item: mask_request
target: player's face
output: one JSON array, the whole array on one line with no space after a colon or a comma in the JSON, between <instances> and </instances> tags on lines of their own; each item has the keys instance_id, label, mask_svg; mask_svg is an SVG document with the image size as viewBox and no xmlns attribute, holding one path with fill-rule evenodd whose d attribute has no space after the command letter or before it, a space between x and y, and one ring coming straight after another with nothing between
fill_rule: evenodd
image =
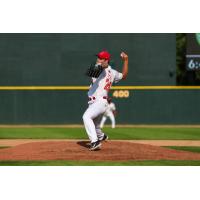
<instances>
[{"instance_id":1,"label":"player's face","mask_svg":"<svg viewBox=\"0 0 200 200\"><path fill-rule=\"evenodd\" d=\"M104 59L97 58L96 64L97 63L101 64L103 68L109 67L108 66L108 60Z\"/></svg>"}]
</instances>

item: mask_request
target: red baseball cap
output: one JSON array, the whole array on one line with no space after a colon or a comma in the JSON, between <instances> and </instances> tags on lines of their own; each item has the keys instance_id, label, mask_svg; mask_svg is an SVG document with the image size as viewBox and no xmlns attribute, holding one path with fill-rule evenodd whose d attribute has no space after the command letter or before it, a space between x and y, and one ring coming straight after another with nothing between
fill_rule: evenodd
<instances>
[{"instance_id":1,"label":"red baseball cap","mask_svg":"<svg viewBox=\"0 0 200 200\"><path fill-rule=\"evenodd\" d=\"M99 52L96 56L101 59L105 59L109 61L111 56L110 53L109 53L106 51L103 51Z\"/></svg>"}]
</instances>

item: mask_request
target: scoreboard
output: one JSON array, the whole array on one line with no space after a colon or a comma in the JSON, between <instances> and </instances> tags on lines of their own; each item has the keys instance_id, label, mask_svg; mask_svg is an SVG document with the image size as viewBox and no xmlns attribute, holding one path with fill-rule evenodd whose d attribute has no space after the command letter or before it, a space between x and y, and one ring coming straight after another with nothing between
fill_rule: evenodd
<instances>
[{"instance_id":1,"label":"scoreboard","mask_svg":"<svg viewBox=\"0 0 200 200\"><path fill-rule=\"evenodd\" d=\"M187 34L187 46L186 63L186 68L189 72L190 71L200 70L200 33L189 33L191 34Z\"/></svg>"}]
</instances>

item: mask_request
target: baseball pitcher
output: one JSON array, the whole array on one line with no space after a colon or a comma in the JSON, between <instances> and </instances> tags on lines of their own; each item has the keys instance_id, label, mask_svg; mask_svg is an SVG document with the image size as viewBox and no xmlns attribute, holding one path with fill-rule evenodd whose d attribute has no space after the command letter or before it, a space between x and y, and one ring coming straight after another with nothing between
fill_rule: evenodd
<instances>
[{"instance_id":1,"label":"baseball pitcher","mask_svg":"<svg viewBox=\"0 0 200 200\"><path fill-rule=\"evenodd\" d=\"M92 78L92 83L88 92L88 107L83 115L83 120L86 131L91 143L90 150L96 150L101 148L101 142L107 140L108 136L101 131L100 124L102 117L106 110L108 105L108 93L111 87L113 82L116 83L123 79L127 78L128 70L128 56L126 53L122 52L120 55L123 61L122 73L112 69L109 63L111 55L106 51L102 51L97 54L97 58L96 63L87 70L87 75Z\"/></svg>"}]
</instances>

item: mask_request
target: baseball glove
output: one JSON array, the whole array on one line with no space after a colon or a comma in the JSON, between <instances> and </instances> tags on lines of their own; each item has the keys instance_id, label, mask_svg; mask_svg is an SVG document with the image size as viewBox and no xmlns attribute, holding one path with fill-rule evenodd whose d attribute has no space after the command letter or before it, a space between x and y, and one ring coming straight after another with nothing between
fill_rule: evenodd
<instances>
[{"instance_id":1,"label":"baseball glove","mask_svg":"<svg viewBox=\"0 0 200 200\"><path fill-rule=\"evenodd\" d=\"M103 69L102 65L94 63L92 63L90 67L87 69L86 74L87 76L91 77L98 78L101 73L102 73Z\"/></svg>"}]
</instances>

